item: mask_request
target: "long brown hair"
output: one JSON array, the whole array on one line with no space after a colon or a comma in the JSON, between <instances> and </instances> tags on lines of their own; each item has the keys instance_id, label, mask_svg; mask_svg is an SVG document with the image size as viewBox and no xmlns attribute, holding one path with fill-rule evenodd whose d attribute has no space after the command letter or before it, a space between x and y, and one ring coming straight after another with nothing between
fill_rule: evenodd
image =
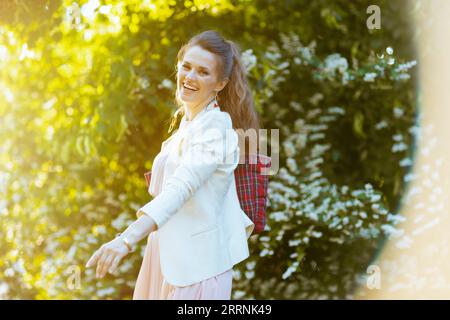
<instances>
[{"instance_id":1,"label":"long brown hair","mask_svg":"<svg viewBox=\"0 0 450 320\"><path fill-rule=\"evenodd\" d=\"M216 31L212 30L208 30L194 36L184 45L179 50L177 56L177 62L182 61L185 53L188 49L194 46L198 46L216 55L219 59L219 70L218 80L223 80L228 76L229 80L225 87L217 94L217 101L222 111L228 112L231 118L234 130L239 129L246 130L251 129L256 129L257 149L259 148L259 140L260 118L256 111L254 102L247 78L245 68L241 59L241 51L238 45L230 40L226 40ZM173 115L169 129L169 133L174 129L179 117L181 118L184 114L183 104L179 97L177 85L175 97L175 102L178 108ZM244 146L244 136L242 136L242 131L237 130L240 146ZM241 149L241 154L245 151Z\"/></svg>"}]
</instances>

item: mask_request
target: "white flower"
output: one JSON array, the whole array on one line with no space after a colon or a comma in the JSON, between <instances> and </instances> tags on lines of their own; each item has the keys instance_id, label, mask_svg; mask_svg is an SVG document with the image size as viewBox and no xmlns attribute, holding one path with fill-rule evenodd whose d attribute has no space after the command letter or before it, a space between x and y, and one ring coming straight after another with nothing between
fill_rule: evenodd
<instances>
[{"instance_id":1,"label":"white flower","mask_svg":"<svg viewBox=\"0 0 450 320\"><path fill-rule=\"evenodd\" d=\"M119 271L124 273L130 270L133 266L132 262L130 260L126 260L126 262L125 260L121 266L120 264Z\"/></svg>"},{"instance_id":2,"label":"white flower","mask_svg":"<svg viewBox=\"0 0 450 320\"><path fill-rule=\"evenodd\" d=\"M391 47L387 47L386 50L387 54L392 55L393 53L393 48Z\"/></svg>"},{"instance_id":3,"label":"white flower","mask_svg":"<svg viewBox=\"0 0 450 320\"><path fill-rule=\"evenodd\" d=\"M106 227L103 225L98 225L100 226L95 226L94 229L94 233L103 234L107 233L106 232Z\"/></svg>"},{"instance_id":4,"label":"white flower","mask_svg":"<svg viewBox=\"0 0 450 320\"><path fill-rule=\"evenodd\" d=\"M311 235L316 238L320 238L322 236L322 232L317 231L313 231Z\"/></svg>"},{"instance_id":5,"label":"white flower","mask_svg":"<svg viewBox=\"0 0 450 320\"><path fill-rule=\"evenodd\" d=\"M13 277L15 274L15 272L13 268L9 268L4 271L4 275L7 277Z\"/></svg>"},{"instance_id":6,"label":"white flower","mask_svg":"<svg viewBox=\"0 0 450 320\"><path fill-rule=\"evenodd\" d=\"M297 52L298 48L302 47L302 45L300 41L299 36L293 32L292 31L289 35L281 33L280 35L283 49L287 51L290 55L294 55Z\"/></svg>"},{"instance_id":7,"label":"white flower","mask_svg":"<svg viewBox=\"0 0 450 320\"><path fill-rule=\"evenodd\" d=\"M117 218L112 221L111 224L116 230L120 230L126 227L126 218L125 214L120 214Z\"/></svg>"},{"instance_id":8,"label":"white flower","mask_svg":"<svg viewBox=\"0 0 450 320\"><path fill-rule=\"evenodd\" d=\"M112 287L107 288L101 289L97 291L98 296L103 297L103 296L112 295L115 291L116 290Z\"/></svg>"},{"instance_id":9,"label":"white flower","mask_svg":"<svg viewBox=\"0 0 450 320\"><path fill-rule=\"evenodd\" d=\"M296 149L292 142L291 141L287 141L283 144L286 155L288 158L292 158L295 154L296 153Z\"/></svg>"},{"instance_id":10,"label":"white flower","mask_svg":"<svg viewBox=\"0 0 450 320\"><path fill-rule=\"evenodd\" d=\"M244 297L246 293L243 291L239 290L235 290L234 293L234 299L238 299L238 300Z\"/></svg>"},{"instance_id":11,"label":"white flower","mask_svg":"<svg viewBox=\"0 0 450 320\"><path fill-rule=\"evenodd\" d=\"M242 61L246 70L246 72L248 72L255 66L257 62L257 58L256 57L253 53L253 51L252 49L248 49L242 53Z\"/></svg>"},{"instance_id":12,"label":"white flower","mask_svg":"<svg viewBox=\"0 0 450 320\"><path fill-rule=\"evenodd\" d=\"M165 79L161 82L160 87L168 89L172 89L173 88L173 84L171 80L167 79Z\"/></svg>"},{"instance_id":13,"label":"white flower","mask_svg":"<svg viewBox=\"0 0 450 320\"><path fill-rule=\"evenodd\" d=\"M392 221L395 225L396 224L400 222L404 222L406 219L406 218L398 214L390 214L387 219L388 221Z\"/></svg>"},{"instance_id":14,"label":"white flower","mask_svg":"<svg viewBox=\"0 0 450 320\"><path fill-rule=\"evenodd\" d=\"M139 77L138 80L137 80L140 87L145 90L146 89L148 88L150 84L149 85L149 80L143 77Z\"/></svg>"},{"instance_id":15,"label":"white flower","mask_svg":"<svg viewBox=\"0 0 450 320\"><path fill-rule=\"evenodd\" d=\"M301 103L300 103L296 101L290 101L289 106L293 109L297 111L303 111L303 107L302 107Z\"/></svg>"},{"instance_id":16,"label":"white flower","mask_svg":"<svg viewBox=\"0 0 450 320\"><path fill-rule=\"evenodd\" d=\"M388 126L386 121L384 120L380 121L380 122L376 124L375 128L378 130L379 130Z\"/></svg>"},{"instance_id":17,"label":"white flower","mask_svg":"<svg viewBox=\"0 0 450 320\"><path fill-rule=\"evenodd\" d=\"M353 77L346 71L345 71L342 76L342 77L341 81L343 85L344 85L348 84L349 80L353 79Z\"/></svg>"},{"instance_id":18,"label":"white flower","mask_svg":"<svg viewBox=\"0 0 450 320\"><path fill-rule=\"evenodd\" d=\"M28 49L28 43L27 45L26 43L22 45L22 49L20 54L19 59L21 61L26 58L30 58L32 59L36 57L36 53L33 51Z\"/></svg>"},{"instance_id":19,"label":"white flower","mask_svg":"<svg viewBox=\"0 0 450 320\"><path fill-rule=\"evenodd\" d=\"M345 114L345 110L344 109L340 107L335 106L333 107L328 108L329 113L340 114Z\"/></svg>"},{"instance_id":20,"label":"white flower","mask_svg":"<svg viewBox=\"0 0 450 320\"><path fill-rule=\"evenodd\" d=\"M310 60L312 58L312 54L310 48L306 47L301 47L299 50L302 57L306 60Z\"/></svg>"},{"instance_id":21,"label":"white flower","mask_svg":"<svg viewBox=\"0 0 450 320\"><path fill-rule=\"evenodd\" d=\"M305 124L305 120L301 118L298 118L294 123L294 127L297 132L304 128Z\"/></svg>"},{"instance_id":22,"label":"white flower","mask_svg":"<svg viewBox=\"0 0 450 320\"><path fill-rule=\"evenodd\" d=\"M273 60L273 61L278 59L281 58L281 54L277 52L271 52L269 51L265 53L265 55L269 60Z\"/></svg>"},{"instance_id":23,"label":"white flower","mask_svg":"<svg viewBox=\"0 0 450 320\"><path fill-rule=\"evenodd\" d=\"M311 134L309 137L310 140L313 141L320 139L321 139L325 138L325 134L323 133L313 133L315 134Z\"/></svg>"},{"instance_id":24,"label":"white flower","mask_svg":"<svg viewBox=\"0 0 450 320\"><path fill-rule=\"evenodd\" d=\"M374 188L373 187L370 183L366 183L368 184L365 184L365 188L366 190L370 190Z\"/></svg>"},{"instance_id":25,"label":"white flower","mask_svg":"<svg viewBox=\"0 0 450 320\"><path fill-rule=\"evenodd\" d=\"M257 261L251 261L246 263L247 269L248 270L253 270L255 268L256 262Z\"/></svg>"},{"instance_id":26,"label":"white flower","mask_svg":"<svg viewBox=\"0 0 450 320\"><path fill-rule=\"evenodd\" d=\"M346 59L339 54L335 53L328 56L325 60L325 71L330 73L334 75L335 71L335 70L339 70L342 73L347 70L348 66L348 63Z\"/></svg>"},{"instance_id":27,"label":"white flower","mask_svg":"<svg viewBox=\"0 0 450 320\"><path fill-rule=\"evenodd\" d=\"M399 142L401 143L394 144L392 147L392 152L398 152L407 150L407 145L403 142Z\"/></svg>"},{"instance_id":28,"label":"white flower","mask_svg":"<svg viewBox=\"0 0 450 320\"><path fill-rule=\"evenodd\" d=\"M408 74L402 73L403 74L399 74L396 78L398 80L407 80L411 78L412 77Z\"/></svg>"},{"instance_id":29,"label":"white flower","mask_svg":"<svg viewBox=\"0 0 450 320\"><path fill-rule=\"evenodd\" d=\"M289 66L289 62L286 61L282 63L277 67L280 69L284 69L288 67Z\"/></svg>"},{"instance_id":30,"label":"white flower","mask_svg":"<svg viewBox=\"0 0 450 320\"><path fill-rule=\"evenodd\" d=\"M417 62L416 60L412 60L412 61L406 63L400 64L396 67L395 71L400 72L406 71L407 70L411 68L417 64Z\"/></svg>"},{"instance_id":31,"label":"white flower","mask_svg":"<svg viewBox=\"0 0 450 320\"><path fill-rule=\"evenodd\" d=\"M394 238L400 237L405 232L402 230L396 229L396 228L388 224L385 224L381 226L381 228L385 233L385 234L390 236Z\"/></svg>"},{"instance_id":32,"label":"white flower","mask_svg":"<svg viewBox=\"0 0 450 320\"><path fill-rule=\"evenodd\" d=\"M413 165L412 164L412 160L409 158L405 158L400 161L400 166L404 167L409 166Z\"/></svg>"},{"instance_id":33,"label":"white flower","mask_svg":"<svg viewBox=\"0 0 450 320\"><path fill-rule=\"evenodd\" d=\"M241 278L241 272L238 270L232 269L232 271L233 279L238 280L242 279Z\"/></svg>"},{"instance_id":34,"label":"white flower","mask_svg":"<svg viewBox=\"0 0 450 320\"><path fill-rule=\"evenodd\" d=\"M102 5L101 7L100 5L99 12L102 14L108 15L111 11L112 6L110 5Z\"/></svg>"},{"instance_id":35,"label":"white flower","mask_svg":"<svg viewBox=\"0 0 450 320\"><path fill-rule=\"evenodd\" d=\"M296 173L298 169L296 161L292 158L288 158L287 161L287 166L291 172Z\"/></svg>"},{"instance_id":36,"label":"white flower","mask_svg":"<svg viewBox=\"0 0 450 320\"><path fill-rule=\"evenodd\" d=\"M341 191L344 195L347 194L347 193L349 189L349 187L345 185L341 187Z\"/></svg>"},{"instance_id":37,"label":"white flower","mask_svg":"<svg viewBox=\"0 0 450 320\"><path fill-rule=\"evenodd\" d=\"M266 75L269 79L270 77L275 75L276 74L275 70L271 69L269 69L266 74Z\"/></svg>"},{"instance_id":38,"label":"white flower","mask_svg":"<svg viewBox=\"0 0 450 320\"><path fill-rule=\"evenodd\" d=\"M321 93L317 93L312 96L312 97L308 99L312 104L317 105L318 102L323 99L323 95ZM309 110L307 116L306 114L306 118L311 119L313 118L322 112L322 109L318 108L314 108L316 109Z\"/></svg>"},{"instance_id":39,"label":"white flower","mask_svg":"<svg viewBox=\"0 0 450 320\"><path fill-rule=\"evenodd\" d=\"M375 202L381 200L381 195L377 194L373 194L375 195L372 195L370 200L372 201L370 202Z\"/></svg>"},{"instance_id":40,"label":"white flower","mask_svg":"<svg viewBox=\"0 0 450 320\"><path fill-rule=\"evenodd\" d=\"M269 254L269 250L268 249L265 249L261 250L261 251L259 255L261 256L259 257L263 257Z\"/></svg>"},{"instance_id":41,"label":"white flower","mask_svg":"<svg viewBox=\"0 0 450 320\"><path fill-rule=\"evenodd\" d=\"M372 72L373 73L366 73L364 76L363 81L368 82L374 82L375 77L376 79L377 74Z\"/></svg>"},{"instance_id":42,"label":"white flower","mask_svg":"<svg viewBox=\"0 0 450 320\"><path fill-rule=\"evenodd\" d=\"M297 147L301 149L305 147L307 142L307 135L305 134L299 134L296 140L296 145L295 143L296 147Z\"/></svg>"},{"instance_id":43,"label":"white flower","mask_svg":"<svg viewBox=\"0 0 450 320\"><path fill-rule=\"evenodd\" d=\"M404 114L404 110L402 108L398 107L394 107L393 111L394 115L395 118L399 118L403 116Z\"/></svg>"},{"instance_id":44,"label":"white flower","mask_svg":"<svg viewBox=\"0 0 450 320\"><path fill-rule=\"evenodd\" d=\"M287 221L289 220L287 216L286 212L282 211L271 212L270 217L276 222L283 221Z\"/></svg>"},{"instance_id":45,"label":"white flower","mask_svg":"<svg viewBox=\"0 0 450 320\"><path fill-rule=\"evenodd\" d=\"M384 67L379 65L375 65L374 68L375 69L382 75L380 76L384 76Z\"/></svg>"},{"instance_id":46,"label":"white flower","mask_svg":"<svg viewBox=\"0 0 450 320\"><path fill-rule=\"evenodd\" d=\"M24 263L23 259L20 259L16 261L13 265L13 269L18 272L22 274L24 274L26 271L24 267Z\"/></svg>"},{"instance_id":47,"label":"white flower","mask_svg":"<svg viewBox=\"0 0 450 320\"><path fill-rule=\"evenodd\" d=\"M95 18L96 12L95 13L96 9L100 6L100 1L98 0L90 0L81 7L81 11L82 15L90 20L92 20Z\"/></svg>"},{"instance_id":48,"label":"white flower","mask_svg":"<svg viewBox=\"0 0 450 320\"><path fill-rule=\"evenodd\" d=\"M294 246L298 246L301 242L301 240L299 239L295 239L297 240L289 240L289 246L293 247Z\"/></svg>"},{"instance_id":49,"label":"white flower","mask_svg":"<svg viewBox=\"0 0 450 320\"><path fill-rule=\"evenodd\" d=\"M299 264L299 263L300 262L296 261L290 266L289 266L287 270L283 273L282 278L282 279L286 279L287 278L294 272L295 272Z\"/></svg>"}]
</instances>

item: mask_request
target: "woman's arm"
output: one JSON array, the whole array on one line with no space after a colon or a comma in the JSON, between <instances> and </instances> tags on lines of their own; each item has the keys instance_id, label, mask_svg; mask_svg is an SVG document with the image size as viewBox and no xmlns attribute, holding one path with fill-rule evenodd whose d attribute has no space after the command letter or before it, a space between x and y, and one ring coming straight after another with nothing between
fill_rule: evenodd
<instances>
[{"instance_id":1,"label":"woman's arm","mask_svg":"<svg viewBox=\"0 0 450 320\"><path fill-rule=\"evenodd\" d=\"M181 157L180 164L165 184L161 192L151 201L141 208L139 210L153 219L159 229L167 222L196 191L213 173L224 158L226 152L230 152L233 150L224 150L227 142L227 129L231 128L231 118L225 117L223 113L215 112L211 111L198 127L190 133L190 135L185 152ZM234 131L232 148L238 148L237 135Z\"/></svg>"},{"instance_id":2,"label":"woman's arm","mask_svg":"<svg viewBox=\"0 0 450 320\"><path fill-rule=\"evenodd\" d=\"M227 142L227 130L232 129L230 117L220 113L213 112L206 117L188 140L187 148L181 158L180 164L169 178L161 191L154 199L138 210L137 214L138 219L129 226L120 236L105 244L91 257L86 265L88 267L97 263L97 277L103 277L107 272L114 273L121 259L129 253L127 243L133 247L151 232L162 227L212 174L217 168L221 160L225 158L224 147ZM233 138L227 154L235 151L238 147L237 134L233 131Z\"/></svg>"},{"instance_id":3,"label":"woman's arm","mask_svg":"<svg viewBox=\"0 0 450 320\"><path fill-rule=\"evenodd\" d=\"M151 232L155 231L157 226L154 220L148 215L142 214L138 219L128 226L128 227L122 234L121 232L121 237L126 238L133 248L139 241L148 236Z\"/></svg>"}]
</instances>

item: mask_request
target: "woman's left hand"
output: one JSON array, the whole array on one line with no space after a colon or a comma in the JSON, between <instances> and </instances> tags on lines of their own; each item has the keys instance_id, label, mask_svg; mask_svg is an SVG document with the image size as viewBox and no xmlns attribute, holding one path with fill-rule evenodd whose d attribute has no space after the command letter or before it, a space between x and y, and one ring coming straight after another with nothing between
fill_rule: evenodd
<instances>
[{"instance_id":1,"label":"woman's left hand","mask_svg":"<svg viewBox=\"0 0 450 320\"><path fill-rule=\"evenodd\" d=\"M124 241L119 237L117 237L111 241L101 246L92 256L87 263L85 267L90 267L97 264L96 275L97 278L103 278L106 272L114 273L118 266L122 258L126 256L130 252Z\"/></svg>"}]
</instances>

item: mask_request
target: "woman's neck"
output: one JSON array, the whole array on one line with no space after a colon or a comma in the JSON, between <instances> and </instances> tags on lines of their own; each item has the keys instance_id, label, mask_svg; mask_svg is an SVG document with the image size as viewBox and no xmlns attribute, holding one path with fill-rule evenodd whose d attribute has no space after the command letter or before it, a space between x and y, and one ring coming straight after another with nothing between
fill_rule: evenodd
<instances>
[{"instance_id":1,"label":"woman's neck","mask_svg":"<svg viewBox=\"0 0 450 320\"><path fill-rule=\"evenodd\" d=\"M199 112L204 109L207 105L214 100L214 97L211 98L211 97L194 106L190 105L185 103L184 109L185 111L187 121L192 121Z\"/></svg>"}]
</instances>

